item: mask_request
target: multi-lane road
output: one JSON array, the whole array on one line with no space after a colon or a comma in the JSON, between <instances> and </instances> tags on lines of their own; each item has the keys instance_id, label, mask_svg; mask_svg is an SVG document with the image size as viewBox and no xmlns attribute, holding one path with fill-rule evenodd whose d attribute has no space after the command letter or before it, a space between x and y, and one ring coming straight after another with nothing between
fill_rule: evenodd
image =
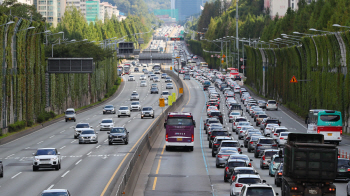
<instances>
[{"instance_id":1,"label":"multi-lane road","mask_svg":"<svg viewBox=\"0 0 350 196\"><path fill-rule=\"evenodd\" d=\"M28 135L17 139L11 142L0 146L0 160L3 161L4 169L4 177L0 179L0 195L8 196L33 195L39 195L43 190L60 188L69 190L72 195L87 195L91 196L104 195L109 195L115 184L114 179L120 175L123 170L124 166L128 161L133 150L150 126L157 118L162 111L158 105L158 101L160 94L150 94L150 87L153 82L147 79L148 87L140 87L140 82L139 78L142 73L132 73L135 77L137 81L127 81L128 76L124 76L125 83L122 88L120 94L108 103L114 105L117 111L123 105L130 106L130 96L133 91L137 91L140 96L141 106L152 106L155 111L155 118L141 119L140 112L132 112L130 117L122 117L118 118L116 114L102 114L102 106L94 108L82 113L78 114L76 122L66 122L62 120ZM33 158L32 153L36 152L37 148L47 148L50 147L57 148L63 158L62 163L62 167L59 171L51 170L42 170L33 172L32 167ZM99 131L99 123L106 118L111 118L115 121L115 126L125 126L130 133L128 146L123 144L110 146L107 141L107 131ZM88 122L99 134L99 140L98 144L78 144L78 140L73 138L74 131L73 128L78 122ZM160 93L165 89L164 78L158 85ZM174 82L174 89L169 89L170 92L177 92L177 88Z\"/></svg>"},{"instance_id":2,"label":"multi-lane road","mask_svg":"<svg viewBox=\"0 0 350 196\"><path fill-rule=\"evenodd\" d=\"M147 160L138 181L138 185L135 190L134 195L141 195L142 193L147 196L177 195L181 196L186 195L218 195L227 196L230 192L230 183L224 181L223 177L224 173L224 168L216 168L215 163L215 158L211 156L211 150L208 146L207 136L203 128L203 120L206 119L206 110L205 103L208 98L207 93L202 90L202 85L192 77L191 80L183 81L185 90L190 94L190 98L185 106L179 109L181 111L191 112L197 123L194 139L195 143L193 152L181 151L181 149L170 151L165 151L165 130L160 133L157 144L153 148L154 154L150 153L153 158ZM288 110L282 107L277 111L266 111L267 115L273 118L277 118L281 120L283 126L287 127L292 132L302 132L306 133L306 127L301 120L294 114ZM274 185L274 178L269 176L267 169L261 170L259 166L260 164L260 159L254 157L253 153L248 153L246 148L243 148L243 153L248 155L253 160L252 165L259 173L262 179L273 186L277 193L281 194L280 188ZM228 122L227 109L222 101L221 110L224 116L224 125L230 132L233 126ZM337 190L337 195L342 196L346 195L346 182L336 182ZM337 147L343 151L349 149L350 139L345 136L342 143ZM233 138L238 140L237 134L232 133ZM244 112L251 122L254 122L246 112ZM237 94L238 100L239 102L239 95ZM260 98L255 96L256 100ZM239 141L243 144L242 140Z\"/></svg>"}]
</instances>

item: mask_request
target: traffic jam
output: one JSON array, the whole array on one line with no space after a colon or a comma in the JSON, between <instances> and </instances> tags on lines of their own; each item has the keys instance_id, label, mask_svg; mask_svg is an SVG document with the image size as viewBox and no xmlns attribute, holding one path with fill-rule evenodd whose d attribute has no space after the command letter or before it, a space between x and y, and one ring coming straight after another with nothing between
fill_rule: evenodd
<instances>
[{"instance_id":1,"label":"traffic jam","mask_svg":"<svg viewBox=\"0 0 350 196\"><path fill-rule=\"evenodd\" d=\"M321 125L330 122L338 123L342 121L340 112L327 110L310 110L310 114L306 120L308 127L307 133L300 134L291 132L284 126L280 119L270 117L265 111L279 111L279 103L275 100L255 100L246 89L242 87L241 78L238 74L233 75L225 75L218 71L206 69L196 69L195 65L182 70L185 74L189 72L193 78L200 83L207 96L206 100L206 118L201 123L208 142L208 148L211 149L212 160L217 168L222 168L222 178L230 187L230 195L256 195L273 196L281 192L283 196L296 195L336 195L336 188L332 181L336 179L348 179L350 172L350 163L348 159L339 158L336 146L341 140L341 131L324 132L327 128ZM262 170L272 178L275 186L267 183L260 175ZM251 165L253 161L259 163L260 173ZM304 162L297 162L303 152ZM293 159L284 159L284 155L288 153ZM336 135L336 140L329 139L332 135ZM328 158L324 153L329 151ZM276 187L282 187L277 192ZM289 173L284 175L284 171Z\"/></svg>"}]
</instances>

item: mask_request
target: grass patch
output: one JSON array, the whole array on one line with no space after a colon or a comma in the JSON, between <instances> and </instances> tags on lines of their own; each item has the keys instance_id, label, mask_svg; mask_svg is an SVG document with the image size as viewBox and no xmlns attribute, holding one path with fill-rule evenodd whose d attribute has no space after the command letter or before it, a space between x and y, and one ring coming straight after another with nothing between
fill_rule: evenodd
<instances>
[{"instance_id":1,"label":"grass patch","mask_svg":"<svg viewBox=\"0 0 350 196\"><path fill-rule=\"evenodd\" d=\"M44 117L41 117L45 120L40 123L34 123L36 124L28 123L32 126L22 126L22 121L19 121L14 124L9 125L9 130L11 125L11 131L10 133L10 129L8 133L4 134L3 135L0 128L0 139L7 137L22 131L38 126L42 125L42 123L49 122L47 121L54 120L60 118L64 116L64 113L56 115L52 115L53 112L45 112ZM82 107L76 109L76 111L79 111L96 105L106 100L114 94L118 89L121 83L121 79L119 76L111 90L104 96L106 97L101 100L96 102ZM48 115L51 114L51 115L49 118ZM16 125L19 124L21 125Z\"/></svg>"}]
</instances>

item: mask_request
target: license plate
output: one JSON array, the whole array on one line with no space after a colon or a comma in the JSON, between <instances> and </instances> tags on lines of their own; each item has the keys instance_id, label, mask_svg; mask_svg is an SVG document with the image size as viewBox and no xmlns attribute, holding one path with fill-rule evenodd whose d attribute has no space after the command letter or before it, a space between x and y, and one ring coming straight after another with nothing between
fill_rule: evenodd
<instances>
[{"instance_id":1,"label":"license plate","mask_svg":"<svg viewBox=\"0 0 350 196\"><path fill-rule=\"evenodd\" d=\"M177 138L177 141L182 141L182 138Z\"/></svg>"},{"instance_id":2,"label":"license plate","mask_svg":"<svg viewBox=\"0 0 350 196\"><path fill-rule=\"evenodd\" d=\"M317 194L317 190L315 190L311 189L310 191L309 189L309 194L316 195Z\"/></svg>"},{"instance_id":3,"label":"license plate","mask_svg":"<svg viewBox=\"0 0 350 196\"><path fill-rule=\"evenodd\" d=\"M70 121L72 118L69 118Z\"/></svg>"},{"instance_id":4,"label":"license plate","mask_svg":"<svg viewBox=\"0 0 350 196\"><path fill-rule=\"evenodd\" d=\"M339 169L339 172L345 172L345 169Z\"/></svg>"},{"instance_id":5,"label":"license plate","mask_svg":"<svg viewBox=\"0 0 350 196\"><path fill-rule=\"evenodd\" d=\"M329 133L326 135L331 136L332 136L332 133Z\"/></svg>"}]
</instances>

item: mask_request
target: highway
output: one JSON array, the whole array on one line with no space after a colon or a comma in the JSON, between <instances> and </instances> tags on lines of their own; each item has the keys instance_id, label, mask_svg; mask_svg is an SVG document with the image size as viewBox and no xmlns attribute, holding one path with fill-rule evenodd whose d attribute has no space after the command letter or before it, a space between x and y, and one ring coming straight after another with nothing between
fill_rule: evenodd
<instances>
[{"instance_id":1,"label":"highway","mask_svg":"<svg viewBox=\"0 0 350 196\"><path fill-rule=\"evenodd\" d=\"M190 94L190 101L179 111L191 112L197 123L194 136L195 144L193 152L189 152L178 149L170 151L165 151L165 129L160 133L157 144L151 149L155 152L152 159L147 159L146 165L142 172L143 179L139 178L137 190L134 195L142 195L140 190L144 189L143 194L147 196L156 196L169 195L173 196L196 195L207 195L228 196L230 193L230 182L224 182L223 176L224 174L224 168L216 168L215 163L215 158L211 156L211 148L208 147L207 135L203 127L203 120L206 119L206 111L205 104L207 97L207 92L202 91L202 85L197 81L191 77L190 81L184 81L184 91ZM306 127L302 120L290 111L281 106L278 111L266 111L267 115L271 117L280 119L282 123L281 125L286 127L292 132L301 132L306 133ZM246 148L243 148L243 154L247 154L252 161L253 167L258 171L261 178L274 187L275 191L281 195L280 188L274 185L274 178L269 176L267 169L260 169L260 158L254 158L253 153L248 153ZM342 196L346 195L346 182L335 182L337 189L337 196ZM230 132L232 129L231 123L228 122L227 109L222 101L221 110L224 115L224 125ZM338 148L345 151L349 149L349 137L344 136L342 141ZM244 113L253 123L254 121L245 111ZM238 140L238 135L232 133L233 138ZM237 101L239 101L239 95L237 94ZM243 146L243 140L239 141ZM259 98L253 95L254 98L261 99Z\"/></svg>"},{"instance_id":2,"label":"highway","mask_svg":"<svg viewBox=\"0 0 350 196\"><path fill-rule=\"evenodd\" d=\"M140 96L141 106L152 106L155 111L155 118L141 119L140 112L132 112L130 117L122 117L118 118L116 114L102 114L102 106L91 109L77 115L77 121L66 122L63 120L6 144L0 146L0 158L3 162L4 168L4 177L0 179L0 195L8 196L21 195L39 195L44 189L68 189L72 195L89 195L94 196L101 195L109 195L114 187L116 178L120 175L123 170L124 166L128 161L135 147L151 125L163 110L158 105L158 100L161 94L150 94L149 88L153 82L147 79L148 87L140 87L140 79L141 73L132 73L135 77L137 81L127 81L128 76L124 76L125 85L121 85L121 93L115 98L106 104L113 104L117 110L124 105L130 106L130 96L133 91L137 91ZM62 158L62 168L57 171L49 169L45 169L33 172L32 167L33 158L32 153L36 152L37 148L47 148L49 147L56 148L61 154ZM106 118L111 118L115 121L115 126L125 126L130 133L128 145L120 144L109 146L107 140L107 131L99 131L99 123ZM74 130L72 129L76 124L82 122L88 122L99 134L99 140L98 144L78 144L78 140L73 138ZM161 93L165 88L164 78L158 85ZM177 88L174 82L174 89L169 89L170 92L177 92Z\"/></svg>"}]
</instances>

